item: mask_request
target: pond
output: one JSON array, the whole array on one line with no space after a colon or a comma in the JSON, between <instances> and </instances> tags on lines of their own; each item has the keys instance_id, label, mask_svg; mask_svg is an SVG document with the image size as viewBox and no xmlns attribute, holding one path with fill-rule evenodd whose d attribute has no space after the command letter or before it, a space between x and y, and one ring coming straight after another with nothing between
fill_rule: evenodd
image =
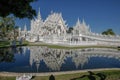
<instances>
[{"instance_id":1,"label":"pond","mask_svg":"<svg viewBox=\"0 0 120 80\"><path fill-rule=\"evenodd\" d=\"M108 68L120 68L120 51L116 50L118 49L102 48L94 48L76 49L54 49L43 46L24 46L26 47L8 48L0 48L0 72L4 71L9 72L45 72L51 72L68 71L78 70L89 69Z\"/></svg>"}]
</instances>

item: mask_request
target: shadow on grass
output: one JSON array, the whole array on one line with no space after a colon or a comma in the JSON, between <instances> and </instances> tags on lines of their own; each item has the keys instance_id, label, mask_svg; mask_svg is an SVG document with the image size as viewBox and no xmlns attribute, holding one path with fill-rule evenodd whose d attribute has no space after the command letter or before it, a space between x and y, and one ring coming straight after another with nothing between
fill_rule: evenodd
<instances>
[{"instance_id":1,"label":"shadow on grass","mask_svg":"<svg viewBox=\"0 0 120 80\"><path fill-rule=\"evenodd\" d=\"M35 77L36 76L32 76L31 80L33 80Z\"/></svg>"},{"instance_id":2,"label":"shadow on grass","mask_svg":"<svg viewBox=\"0 0 120 80\"><path fill-rule=\"evenodd\" d=\"M100 78L99 80L105 80L106 79L106 75L102 73L96 73L96 74L90 71L88 71L89 74L88 75L84 75L80 77L71 79L71 80L75 80L79 79L79 80L83 78L88 78L88 80L96 80L96 79L95 75L96 76Z\"/></svg>"},{"instance_id":3,"label":"shadow on grass","mask_svg":"<svg viewBox=\"0 0 120 80\"><path fill-rule=\"evenodd\" d=\"M53 76L52 74L49 78L49 80L55 80L54 74Z\"/></svg>"}]
</instances>

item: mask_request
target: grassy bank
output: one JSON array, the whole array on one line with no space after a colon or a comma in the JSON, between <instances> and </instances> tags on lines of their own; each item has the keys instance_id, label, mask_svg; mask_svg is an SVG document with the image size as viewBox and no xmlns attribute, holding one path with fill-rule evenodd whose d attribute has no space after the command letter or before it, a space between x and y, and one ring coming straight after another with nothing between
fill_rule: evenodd
<instances>
[{"instance_id":1,"label":"grassy bank","mask_svg":"<svg viewBox=\"0 0 120 80\"><path fill-rule=\"evenodd\" d=\"M90 48L108 48L119 49L117 47L113 46L104 46L100 45L96 46L65 46L52 44L40 43L32 43L25 41L21 44L23 45L19 45L19 43L17 40L16 45L17 46L46 46L50 48L64 49L77 49ZM0 48L5 47L11 47L10 43L12 42L9 41L0 41Z\"/></svg>"},{"instance_id":2,"label":"grassy bank","mask_svg":"<svg viewBox=\"0 0 120 80\"><path fill-rule=\"evenodd\" d=\"M10 41L0 41L0 47L6 47L10 46Z\"/></svg>"},{"instance_id":3,"label":"grassy bank","mask_svg":"<svg viewBox=\"0 0 120 80\"><path fill-rule=\"evenodd\" d=\"M56 79L54 80L93 80L88 78L93 78L94 76L95 80L119 80L120 78L120 70L101 70L103 71L97 71L89 72L85 72L70 74L66 74L58 75L54 75L52 76ZM35 80L49 80L50 76L36 76L32 79ZM15 77L4 77L0 76L0 80L15 80Z\"/></svg>"},{"instance_id":4,"label":"grassy bank","mask_svg":"<svg viewBox=\"0 0 120 80\"><path fill-rule=\"evenodd\" d=\"M104 80L119 80L120 78L120 69L119 71L115 70L109 70L105 71L97 71L91 72L93 73L91 74L87 72L83 73L80 73L70 74L58 75L54 76L55 78L55 80L93 80L88 78L89 77L93 76L93 77L97 79L95 80L100 80L101 77L97 76L100 74L105 76L105 79L101 79ZM38 76L33 79L38 80L49 80L49 77L51 76L41 76L43 77ZM91 75L94 74L96 75Z\"/></svg>"},{"instance_id":5,"label":"grassy bank","mask_svg":"<svg viewBox=\"0 0 120 80\"><path fill-rule=\"evenodd\" d=\"M11 41L0 41L0 48L9 47L11 47ZM24 46L28 45L28 42L26 41L23 42L22 45L20 45L18 41L16 41L16 46L20 46Z\"/></svg>"},{"instance_id":6,"label":"grassy bank","mask_svg":"<svg viewBox=\"0 0 120 80\"><path fill-rule=\"evenodd\" d=\"M119 49L115 46L104 46L100 45L90 46L66 46L62 45L64 46L60 45L50 44L42 43L38 44L32 43L28 43L28 46L46 46L50 48L54 48L63 49L78 49L82 48L80 49L85 48L108 48Z\"/></svg>"}]
</instances>

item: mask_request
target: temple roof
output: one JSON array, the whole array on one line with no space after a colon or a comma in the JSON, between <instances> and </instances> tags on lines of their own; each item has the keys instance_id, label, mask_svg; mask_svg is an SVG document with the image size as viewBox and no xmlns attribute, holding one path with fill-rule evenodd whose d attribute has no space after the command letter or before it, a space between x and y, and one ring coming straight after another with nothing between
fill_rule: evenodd
<instances>
[{"instance_id":1,"label":"temple roof","mask_svg":"<svg viewBox=\"0 0 120 80\"><path fill-rule=\"evenodd\" d=\"M73 27L74 29L74 33L78 33L85 34L91 32L89 30L89 26L87 26L84 20L84 18L82 22L81 23L78 17L78 19L75 26Z\"/></svg>"}]
</instances>

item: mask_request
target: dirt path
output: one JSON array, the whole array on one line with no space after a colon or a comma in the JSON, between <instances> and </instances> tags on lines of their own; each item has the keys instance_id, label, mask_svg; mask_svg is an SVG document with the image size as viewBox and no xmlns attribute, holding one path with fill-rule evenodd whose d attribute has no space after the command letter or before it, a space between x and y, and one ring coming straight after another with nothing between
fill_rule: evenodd
<instances>
[{"instance_id":1,"label":"dirt path","mask_svg":"<svg viewBox=\"0 0 120 80\"><path fill-rule=\"evenodd\" d=\"M81 73L89 71L97 71L110 70L120 70L120 68L105 68L103 69L91 69L83 70L71 71L67 71L59 72L55 72L41 73L21 73L7 72L0 72L0 76L20 76L24 74L27 74L25 75L30 74L34 76L48 76L52 74L55 75L68 74Z\"/></svg>"}]
</instances>

